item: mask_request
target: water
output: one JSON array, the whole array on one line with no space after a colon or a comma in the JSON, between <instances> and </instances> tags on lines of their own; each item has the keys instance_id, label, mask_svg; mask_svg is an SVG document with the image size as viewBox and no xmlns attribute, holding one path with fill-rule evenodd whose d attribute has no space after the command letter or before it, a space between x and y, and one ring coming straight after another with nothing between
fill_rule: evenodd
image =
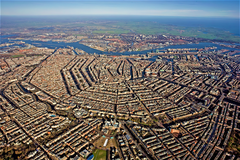
<instances>
[{"instance_id":1,"label":"water","mask_svg":"<svg viewBox=\"0 0 240 160\"><path fill-rule=\"evenodd\" d=\"M129 21L134 22L148 22L146 21L157 22L163 24L173 25L187 27L193 27L214 28L219 29L233 33L235 35L240 36L239 30L240 26L239 18L220 18L214 17L216 18L202 17L178 17L166 16L168 17L160 16L85 16L48 16L6 16L2 15L1 18L1 28L22 27L33 27L43 29L49 29L45 26L50 25L72 23L78 21L122 21L127 22Z\"/></svg>"},{"instance_id":2,"label":"water","mask_svg":"<svg viewBox=\"0 0 240 160\"><path fill-rule=\"evenodd\" d=\"M10 37L17 36L16 34L12 34L10 35L0 35L0 44L9 42L10 41L6 38Z\"/></svg>"},{"instance_id":3,"label":"water","mask_svg":"<svg viewBox=\"0 0 240 160\"><path fill-rule=\"evenodd\" d=\"M46 47L51 49L68 47L69 46L80 49L88 53L104 54L113 55L128 55L145 54L149 52L156 52L156 50L164 50L170 48L196 48L198 49L206 47L213 47L213 46L217 47L217 50L222 49L235 50L239 50L240 52L240 49L237 49L221 46L219 44L209 43L190 44L178 45L173 45L161 48L154 49L150 50L141 51L123 52L122 53L118 52L105 52L94 49L79 43L80 42L74 42L70 43L60 42L47 41L47 42L40 41L22 40L24 42L33 45L37 47ZM1 41L1 45L2 43L18 41L19 40L10 40L7 38L14 36L18 36L13 34L11 35L6 35L0 36ZM23 47L24 45L25 44L20 45L16 44L15 45L11 45L10 47L15 46L19 46ZM0 49L4 49L6 47L0 47ZM239 54L240 54L240 53L236 53Z\"/></svg>"},{"instance_id":4,"label":"water","mask_svg":"<svg viewBox=\"0 0 240 160\"><path fill-rule=\"evenodd\" d=\"M180 26L188 28L188 27L192 27L215 28L230 32L235 35L240 36L239 31L239 19L235 18L216 18L184 17L175 17L153 16L1 16L1 28L15 28L17 27L22 28L34 27L40 29L51 29L53 28L46 25L62 24L66 23L70 23L78 21L109 21L132 22L156 22L162 24L166 24ZM52 49L65 47L70 46L81 49L89 53L105 54L118 55L146 54L148 52L155 52L157 49L142 51L138 51L118 53L111 53L99 51L83 45L76 42L73 43L55 42L50 41L46 42L38 41L22 40L25 42L34 45L38 47L47 47ZM159 48L159 50L170 48L200 48L216 46L219 49L237 50L236 49L225 47L219 46L218 44L206 43L200 43L198 44L177 45ZM4 36L0 36L1 43L10 42L6 37L16 36L18 35L6 35ZM4 49L6 47L0 47L0 49Z\"/></svg>"},{"instance_id":5,"label":"water","mask_svg":"<svg viewBox=\"0 0 240 160\"><path fill-rule=\"evenodd\" d=\"M188 27L196 27L213 28L220 29L226 31L228 31L232 33L237 36L240 36L239 27L240 29L239 19L235 18L213 18L191 17L177 17L179 18L173 17L166 17L158 20L159 23L168 24L179 26ZM206 32L205 32L206 34L208 33Z\"/></svg>"},{"instance_id":6,"label":"water","mask_svg":"<svg viewBox=\"0 0 240 160\"><path fill-rule=\"evenodd\" d=\"M227 47L224 47L217 44L211 43L204 43L194 44L176 45L168 46L166 47L149 50L142 51L124 52L123 53L117 52L105 52L94 49L79 43L80 42L74 42L70 43L60 42L46 41L48 42L37 41L25 40L21 40L24 41L26 43L31 44L37 47L46 47L51 49L68 47L69 46L80 49L88 53L104 54L113 55L132 55L141 54L145 54L149 52L156 52L156 50L160 50L158 51L164 50L170 48L196 48L198 49L206 47L213 47L213 46L217 47L218 50L221 49L235 50L239 50L240 52L240 49L235 49ZM3 40L7 42L9 40L7 39ZM14 41L16 40L11 40Z\"/></svg>"}]
</instances>

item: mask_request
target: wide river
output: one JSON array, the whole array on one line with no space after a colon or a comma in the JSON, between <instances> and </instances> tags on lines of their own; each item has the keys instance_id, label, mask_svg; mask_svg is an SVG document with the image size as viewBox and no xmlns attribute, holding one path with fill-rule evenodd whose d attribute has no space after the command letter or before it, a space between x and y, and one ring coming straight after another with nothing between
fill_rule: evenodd
<instances>
[{"instance_id":1,"label":"wide river","mask_svg":"<svg viewBox=\"0 0 240 160\"><path fill-rule=\"evenodd\" d=\"M148 52L155 52L157 49L148 50L142 51L122 52L123 53L117 52L105 52L97 50L81 44L78 43L80 42L74 42L70 43L60 42L47 41L47 42L40 41L22 40L22 41L26 43L31 44L37 47L46 47L51 49L68 47L69 46L80 49L88 53L104 54L111 55L132 55L141 54L145 54ZM210 47L214 46L217 47L217 50L223 49L234 50L239 50L240 52L240 49L235 49L227 47L224 47L217 44L211 43L200 43L198 44L193 44L177 45L173 45L161 48L157 48L159 49L157 50L162 50L170 48L198 48L198 49L206 47ZM1 43L5 43L10 41L6 38L9 36L1 36ZM3 47L0 47L0 49L3 49ZM239 52L238 54L240 54Z\"/></svg>"}]
</instances>

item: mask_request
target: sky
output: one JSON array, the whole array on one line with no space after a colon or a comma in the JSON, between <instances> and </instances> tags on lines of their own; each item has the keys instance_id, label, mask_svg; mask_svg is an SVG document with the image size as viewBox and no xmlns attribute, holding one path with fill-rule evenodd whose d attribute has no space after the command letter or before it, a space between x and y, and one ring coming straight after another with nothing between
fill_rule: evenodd
<instances>
[{"instance_id":1,"label":"sky","mask_svg":"<svg viewBox=\"0 0 240 160\"><path fill-rule=\"evenodd\" d=\"M161 0L130 0L132 1L124 0L70 0L71 1L63 0L23 0L1 0L1 15L134 15L157 16L172 16L195 17L220 17L239 18L239 0L196 0L198 1L190 0L169 0L165 1Z\"/></svg>"}]
</instances>

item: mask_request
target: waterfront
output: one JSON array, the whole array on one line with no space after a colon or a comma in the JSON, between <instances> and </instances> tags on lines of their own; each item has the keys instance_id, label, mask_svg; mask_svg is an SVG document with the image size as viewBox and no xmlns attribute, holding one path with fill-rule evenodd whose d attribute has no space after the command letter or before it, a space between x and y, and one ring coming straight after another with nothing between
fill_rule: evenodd
<instances>
[{"instance_id":1,"label":"waterfront","mask_svg":"<svg viewBox=\"0 0 240 160\"><path fill-rule=\"evenodd\" d=\"M80 49L90 54L96 53L97 54L117 55L130 55L145 54L149 52L156 52L156 50L164 50L170 48L196 48L198 49L206 47L217 47L218 50L222 49L233 50L239 50L240 52L240 49L235 49L227 47L220 46L219 44L209 43L188 44L180 45L170 45L166 47L149 50L140 51L124 52L105 52L91 48L82 44L79 44L79 41L70 43L61 42L45 41L47 42L40 41L22 40L20 40L28 44L35 45L33 46L40 47L46 47L51 49L68 47L68 46ZM1 43L6 43L10 41L9 39L6 39L7 36L4 37L4 39L1 35ZM0 49L3 49L5 47L0 47ZM13 41L19 41L17 40L10 40ZM237 54L239 54L238 52Z\"/></svg>"}]
</instances>

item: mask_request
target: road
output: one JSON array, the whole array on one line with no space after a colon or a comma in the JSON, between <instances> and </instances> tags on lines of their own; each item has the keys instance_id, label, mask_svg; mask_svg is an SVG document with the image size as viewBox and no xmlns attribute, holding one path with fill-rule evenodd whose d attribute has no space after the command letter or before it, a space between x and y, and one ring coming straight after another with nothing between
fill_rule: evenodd
<instances>
[{"instance_id":1,"label":"road","mask_svg":"<svg viewBox=\"0 0 240 160\"><path fill-rule=\"evenodd\" d=\"M52 159L50 160L56 160L52 157L54 156L50 154L48 150L47 150L37 141L36 140L32 135L28 133L24 127L16 118L12 117L11 118L12 120L17 123L20 128L30 137L35 144L36 145L39 147L47 154L48 158Z\"/></svg>"}]
</instances>

